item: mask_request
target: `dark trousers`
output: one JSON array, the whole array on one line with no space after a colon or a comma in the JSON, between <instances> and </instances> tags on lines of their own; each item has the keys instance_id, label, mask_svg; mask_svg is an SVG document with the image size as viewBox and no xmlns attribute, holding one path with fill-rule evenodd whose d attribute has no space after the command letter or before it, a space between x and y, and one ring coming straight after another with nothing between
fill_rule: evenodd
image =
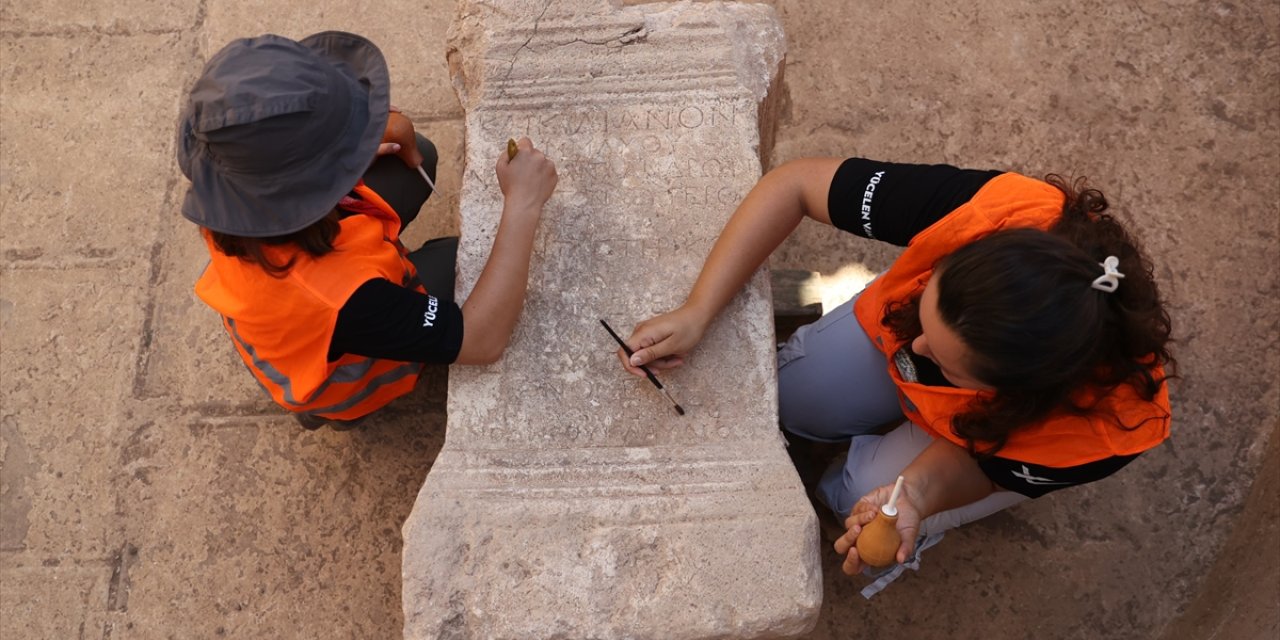
<instances>
[{"instance_id":1,"label":"dark trousers","mask_svg":"<svg viewBox=\"0 0 1280 640\"><path fill-rule=\"evenodd\" d=\"M416 219L422 207L431 195L431 190L416 169L408 167L399 157L389 155L378 157L363 176L364 182L388 203L401 218L401 231ZM429 240L409 255L426 290L439 299L453 300L454 294L458 237L446 237ZM434 183L439 155L433 143L420 134L415 134L419 151L423 157L422 167Z\"/></svg>"}]
</instances>

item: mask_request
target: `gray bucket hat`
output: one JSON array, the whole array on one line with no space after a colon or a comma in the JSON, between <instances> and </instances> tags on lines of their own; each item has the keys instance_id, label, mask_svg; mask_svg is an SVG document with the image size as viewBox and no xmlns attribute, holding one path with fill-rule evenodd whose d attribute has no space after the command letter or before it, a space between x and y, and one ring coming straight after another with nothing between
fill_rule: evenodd
<instances>
[{"instance_id":1,"label":"gray bucket hat","mask_svg":"<svg viewBox=\"0 0 1280 640\"><path fill-rule=\"evenodd\" d=\"M191 181L181 209L185 218L217 232L249 237L279 236L303 229L324 217L354 187L374 158L389 116L389 80L385 60L375 45L361 36L329 30L297 41L271 34L233 41L211 58L193 87L177 128L177 159L182 171Z\"/></svg>"}]
</instances>

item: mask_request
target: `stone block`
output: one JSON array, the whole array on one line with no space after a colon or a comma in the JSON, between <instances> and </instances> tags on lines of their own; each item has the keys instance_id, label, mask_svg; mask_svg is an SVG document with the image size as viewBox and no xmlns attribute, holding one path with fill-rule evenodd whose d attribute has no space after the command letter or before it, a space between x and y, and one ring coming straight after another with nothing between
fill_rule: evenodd
<instances>
[{"instance_id":1,"label":"stone block","mask_svg":"<svg viewBox=\"0 0 1280 640\"><path fill-rule=\"evenodd\" d=\"M326 429L305 433L289 418L212 417L144 425L126 438L125 468L134 472L123 483L130 517L123 535L138 558L128 570L129 600L124 623L149 630L181 618L190 622L182 637L385 637L401 628L398 605L400 540L395 528L412 508L413 488L420 485L443 438L443 417L439 412L427 418L390 420L380 412L361 429L339 433ZM187 575L198 566L199 578Z\"/></svg>"},{"instance_id":2,"label":"stone block","mask_svg":"<svg viewBox=\"0 0 1280 640\"><path fill-rule=\"evenodd\" d=\"M50 2L28 3L5 3L0 6L0 22L5 25L6 36L11 32L36 32L47 35L51 32L71 32L95 31L117 35L125 35L187 29L197 22L200 3L176 3L169 0L124 0L107 3L57 0Z\"/></svg>"},{"instance_id":3,"label":"stone block","mask_svg":"<svg viewBox=\"0 0 1280 640\"><path fill-rule=\"evenodd\" d=\"M173 59L188 57L192 43L177 34L142 35L129 37L88 34L65 38L6 37L0 47L0 58L16 62L0 66L0 126L6 133L0 164L0 248L6 261L23 261L60 267L147 258L154 240L156 213L163 202L167 178L177 173L173 153L175 102L185 69Z\"/></svg>"},{"instance_id":4,"label":"stone block","mask_svg":"<svg viewBox=\"0 0 1280 640\"><path fill-rule=\"evenodd\" d=\"M0 549L54 557L103 558L115 548L114 535L120 524L114 484L121 447L115 428L136 367L137 336L143 323L142 287L120 287L117 282L145 280L144 270L84 269L49 270L6 267L0 274L0 360L6 369L0 383L0 509L4 515L0 529Z\"/></svg>"},{"instance_id":5,"label":"stone block","mask_svg":"<svg viewBox=\"0 0 1280 640\"><path fill-rule=\"evenodd\" d=\"M0 638L67 638L110 637L104 631L107 616L109 567L104 564L97 566L62 566L56 561L37 566L12 566L7 559L3 566L5 574L0 596Z\"/></svg>"},{"instance_id":6,"label":"stone block","mask_svg":"<svg viewBox=\"0 0 1280 640\"><path fill-rule=\"evenodd\" d=\"M624 333L637 321L680 303L724 221L760 175L784 50L783 34L771 7L710 2L622 7L604 1L555 1L546 3L461 3L450 37L449 63L466 115L467 145L461 200L460 295L472 289L492 245L502 204L492 167L508 138L527 135L558 164L560 187L546 208L535 250L525 311L504 359L489 367L455 367L450 373L447 440L404 527L405 637L755 638L797 636L812 627L822 597L816 520L777 431L773 330L767 270L760 270L712 328L687 367L661 377L688 413L681 418L647 381L625 375L613 355L617 347L597 321L603 317Z\"/></svg>"}]
</instances>

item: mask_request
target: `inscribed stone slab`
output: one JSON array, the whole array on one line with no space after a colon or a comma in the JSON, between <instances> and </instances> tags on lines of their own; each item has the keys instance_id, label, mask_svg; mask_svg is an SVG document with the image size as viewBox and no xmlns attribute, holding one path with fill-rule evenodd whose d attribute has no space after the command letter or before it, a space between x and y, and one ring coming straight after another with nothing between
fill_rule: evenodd
<instances>
[{"instance_id":1,"label":"inscribed stone slab","mask_svg":"<svg viewBox=\"0 0 1280 640\"><path fill-rule=\"evenodd\" d=\"M758 178L771 123L770 88L778 79L785 43L773 9L763 5L684 3L616 8L604 1L462 3L451 33L449 63L466 114L467 148L461 207L463 241L459 257L459 292L464 296L475 285L496 231L502 204L491 166L508 138L527 135L557 163L561 185L546 209L535 251L525 312L502 362L484 368L456 367L451 373L447 440L404 527L405 637L745 638L795 636L812 627L822 595L815 518L777 434L773 335L767 277L762 269L723 314L685 368L662 376L689 414L679 418L647 382L623 375L612 352L617 348L597 321L603 317L625 332L639 320L680 303L725 219Z\"/></svg>"}]
</instances>

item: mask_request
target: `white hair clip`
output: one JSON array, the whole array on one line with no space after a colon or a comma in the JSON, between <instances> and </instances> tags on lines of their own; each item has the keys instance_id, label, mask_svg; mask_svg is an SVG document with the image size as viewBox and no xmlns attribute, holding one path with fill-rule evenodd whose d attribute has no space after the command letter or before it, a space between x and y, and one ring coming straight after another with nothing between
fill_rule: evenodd
<instances>
[{"instance_id":1,"label":"white hair clip","mask_svg":"<svg viewBox=\"0 0 1280 640\"><path fill-rule=\"evenodd\" d=\"M1098 277L1091 283L1091 287L1098 290L1110 293L1116 291L1119 284L1119 280L1126 276L1118 270L1119 260L1117 256L1108 256L1100 265L1104 270L1104 274Z\"/></svg>"}]
</instances>

